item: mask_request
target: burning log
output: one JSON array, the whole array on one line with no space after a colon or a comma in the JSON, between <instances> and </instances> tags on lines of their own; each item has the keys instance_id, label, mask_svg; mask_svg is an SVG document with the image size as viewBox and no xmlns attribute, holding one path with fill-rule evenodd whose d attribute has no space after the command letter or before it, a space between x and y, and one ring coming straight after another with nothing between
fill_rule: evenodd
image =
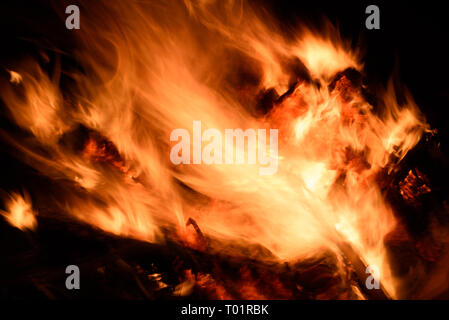
<instances>
[{"instance_id":1,"label":"burning log","mask_svg":"<svg viewBox=\"0 0 449 320\"><path fill-rule=\"evenodd\" d=\"M356 279L360 289L368 300L387 300L391 299L382 284L383 283L379 283L379 288L371 288L371 289L367 287L367 280L372 275L368 271L368 266L363 261L353 248L348 242L339 242L338 247L341 251L346 259L349 268L353 270L356 276Z\"/></svg>"},{"instance_id":2,"label":"burning log","mask_svg":"<svg viewBox=\"0 0 449 320\"><path fill-rule=\"evenodd\" d=\"M404 180L399 182L400 193L403 198L409 205L418 206L420 205L418 198L421 195L426 194L431 192L431 190L428 186L429 182L425 175L415 168L414 172L410 170Z\"/></svg>"},{"instance_id":3,"label":"burning log","mask_svg":"<svg viewBox=\"0 0 449 320\"><path fill-rule=\"evenodd\" d=\"M288 264L284 264L274 261L264 261L212 251L205 252L192 249L173 241L168 236L166 244L154 244L113 236L76 221L64 222L48 217L55 215L44 213L38 217L39 228L36 232L32 245L25 251L15 251L6 256L2 253L0 267L1 274L8 275L1 283L0 292L19 297L28 296L53 298L57 299L75 297L64 288L65 266L62 262L78 265L81 271L83 289L76 293L76 297L84 297L97 298L102 297L144 299L175 299L178 286L187 280L193 286L189 292L189 298L221 299L225 298L250 299L320 299L357 298L356 294L347 286L333 265L336 261L331 254L325 253L322 258ZM9 231L12 227L0 224L1 227ZM223 251L227 252L226 243L222 243ZM49 255L59 257L49 259ZM242 243L242 251L246 247Z\"/></svg>"},{"instance_id":4,"label":"burning log","mask_svg":"<svg viewBox=\"0 0 449 320\"><path fill-rule=\"evenodd\" d=\"M207 249L208 243L207 239L201 231L198 225L194 219L190 218L187 221L186 226L192 225L194 228L196 232L198 240L200 244L200 246L204 246L205 249Z\"/></svg>"}]
</instances>

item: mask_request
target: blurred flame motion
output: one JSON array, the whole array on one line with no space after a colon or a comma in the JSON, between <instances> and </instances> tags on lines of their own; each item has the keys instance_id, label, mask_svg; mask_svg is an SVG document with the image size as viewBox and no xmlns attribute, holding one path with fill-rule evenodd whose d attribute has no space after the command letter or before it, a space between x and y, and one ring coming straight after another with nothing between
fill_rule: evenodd
<instances>
[{"instance_id":1,"label":"blurred flame motion","mask_svg":"<svg viewBox=\"0 0 449 320\"><path fill-rule=\"evenodd\" d=\"M392 80L379 98L380 111L366 101L359 85L354 85L344 71L364 72L360 54L341 39L337 30L329 23L319 31L301 26L286 36L274 19L242 2L188 1L180 2L104 1L102 5L89 3L81 28L76 34L77 49L70 53L82 67L83 71L68 73L74 84L66 92L42 70L38 63L28 61L19 66L1 96L18 126L32 134L32 138L14 142L15 146L26 154L25 161L51 178L70 182L80 187L80 191L55 196L54 205L84 221L114 234L150 241L161 241L161 228L175 227L181 237L187 237L192 228L186 226L187 219L192 216L206 236L260 244L271 251L278 259L291 260L311 256L324 249L338 251L338 242L349 241L367 264L378 266L381 271L381 281L392 297L397 296L394 280L390 272L382 239L395 225L395 219L376 182L377 174L382 170L390 171L417 143L428 126L408 93L404 89L405 103L399 104ZM174 128L191 128L192 120L201 120L204 128L215 128L223 132L225 128L279 128L279 170L274 176L260 176L257 165L172 165L169 160L169 134ZM117 149L113 152L102 139L88 138L80 151L67 143L80 126L96 132ZM272 89L278 98L270 111L262 117L255 116L254 110L259 93ZM25 201L16 200L16 206L21 205L25 226L36 226ZM258 81L247 81L242 72L254 76Z\"/></svg>"},{"instance_id":2,"label":"blurred flame motion","mask_svg":"<svg viewBox=\"0 0 449 320\"><path fill-rule=\"evenodd\" d=\"M34 230L37 226L37 222L32 208L31 201L30 197L25 192L24 197L18 193L11 193L10 197L6 202L6 211L0 210L0 214L4 216L9 223L15 227L23 231L27 230Z\"/></svg>"}]
</instances>

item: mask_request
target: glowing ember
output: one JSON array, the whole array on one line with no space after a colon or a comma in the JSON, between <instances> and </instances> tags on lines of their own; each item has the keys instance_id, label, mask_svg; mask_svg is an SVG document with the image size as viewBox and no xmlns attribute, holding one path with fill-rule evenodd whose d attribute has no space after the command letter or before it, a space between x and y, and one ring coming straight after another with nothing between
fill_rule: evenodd
<instances>
[{"instance_id":1,"label":"glowing ember","mask_svg":"<svg viewBox=\"0 0 449 320\"><path fill-rule=\"evenodd\" d=\"M416 174L410 170L408 174L404 180L399 183L400 193L404 200L408 203L412 205L417 205L417 197L424 194L431 192L431 189L426 185L430 183L427 178L418 170L416 168Z\"/></svg>"}]
</instances>

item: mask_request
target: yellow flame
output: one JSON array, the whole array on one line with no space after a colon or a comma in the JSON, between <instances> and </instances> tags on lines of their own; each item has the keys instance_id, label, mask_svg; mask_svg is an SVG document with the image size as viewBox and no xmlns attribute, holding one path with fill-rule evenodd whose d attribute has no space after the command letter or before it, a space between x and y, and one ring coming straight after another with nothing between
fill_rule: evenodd
<instances>
[{"instance_id":1,"label":"yellow flame","mask_svg":"<svg viewBox=\"0 0 449 320\"><path fill-rule=\"evenodd\" d=\"M396 225L391 209L384 200L375 180L378 173L401 160L417 143L427 126L410 95L402 106L398 104L392 83L379 97L386 110L376 113L357 88L344 76L332 83L337 73L351 68L363 73L363 65L357 51L350 48L331 25L318 32L301 27L289 36L283 34L274 19L242 2L200 1L185 1L181 3L126 1L86 3L93 10L87 10L78 38L79 48L73 55L86 72L72 75L77 101L64 102L59 87L33 62L21 71L25 97L21 97L11 88L6 88L2 96L16 123L35 137L35 141L17 142L17 146L27 154L26 161L50 177L72 181L84 191L83 196L61 193L58 205L80 219L109 232L148 241L158 241L161 230L168 226L183 231L188 217L193 217L206 235L213 237L257 243L267 248L280 259L291 260L313 254L324 248L338 251L337 242L349 241L368 264L376 264L379 268L384 286L395 296L395 282L391 276L382 239ZM175 166L169 162L170 132L177 128L190 129L194 120L201 120L204 128L215 128L222 132L227 128L279 128L279 170L274 176L260 176L257 165L193 165ZM94 130L113 143L121 158L120 165L97 161L57 142L64 136L73 135L78 124ZM273 89L280 96L286 94L263 119L252 114L258 94ZM236 70L243 70L260 81L238 84ZM301 62L311 79L302 79L291 65Z\"/></svg>"},{"instance_id":2,"label":"yellow flame","mask_svg":"<svg viewBox=\"0 0 449 320\"><path fill-rule=\"evenodd\" d=\"M31 201L28 195L23 196L17 193L11 193L10 198L6 202L6 211L0 210L0 214L4 216L11 225L24 231L27 229L31 230L35 230L37 226L37 221L35 215L32 208Z\"/></svg>"}]
</instances>

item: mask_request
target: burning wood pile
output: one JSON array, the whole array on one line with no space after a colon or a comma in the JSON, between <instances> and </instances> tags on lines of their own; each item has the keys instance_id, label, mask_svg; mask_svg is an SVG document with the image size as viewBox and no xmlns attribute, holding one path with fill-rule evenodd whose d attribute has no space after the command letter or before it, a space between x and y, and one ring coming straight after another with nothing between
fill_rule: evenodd
<instances>
[{"instance_id":1,"label":"burning wood pile","mask_svg":"<svg viewBox=\"0 0 449 320\"><path fill-rule=\"evenodd\" d=\"M7 62L1 81L1 146L6 174L2 184L0 286L0 297L167 299L374 299L447 297L447 271L449 233L447 197L436 174L449 168L437 134L400 80L392 77L384 90L368 86L361 52L343 38L329 21L319 31L302 25L287 33L274 17L245 3L187 1L161 2L84 2L82 28L71 35L72 44L36 46L34 54ZM69 292L64 286L67 265L77 265L81 271L83 291ZM259 159L270 159L270 173L264 176L259 169L268 163ZM222 139L229 131L234 137Z\"/></svg>"}]
</instances>

